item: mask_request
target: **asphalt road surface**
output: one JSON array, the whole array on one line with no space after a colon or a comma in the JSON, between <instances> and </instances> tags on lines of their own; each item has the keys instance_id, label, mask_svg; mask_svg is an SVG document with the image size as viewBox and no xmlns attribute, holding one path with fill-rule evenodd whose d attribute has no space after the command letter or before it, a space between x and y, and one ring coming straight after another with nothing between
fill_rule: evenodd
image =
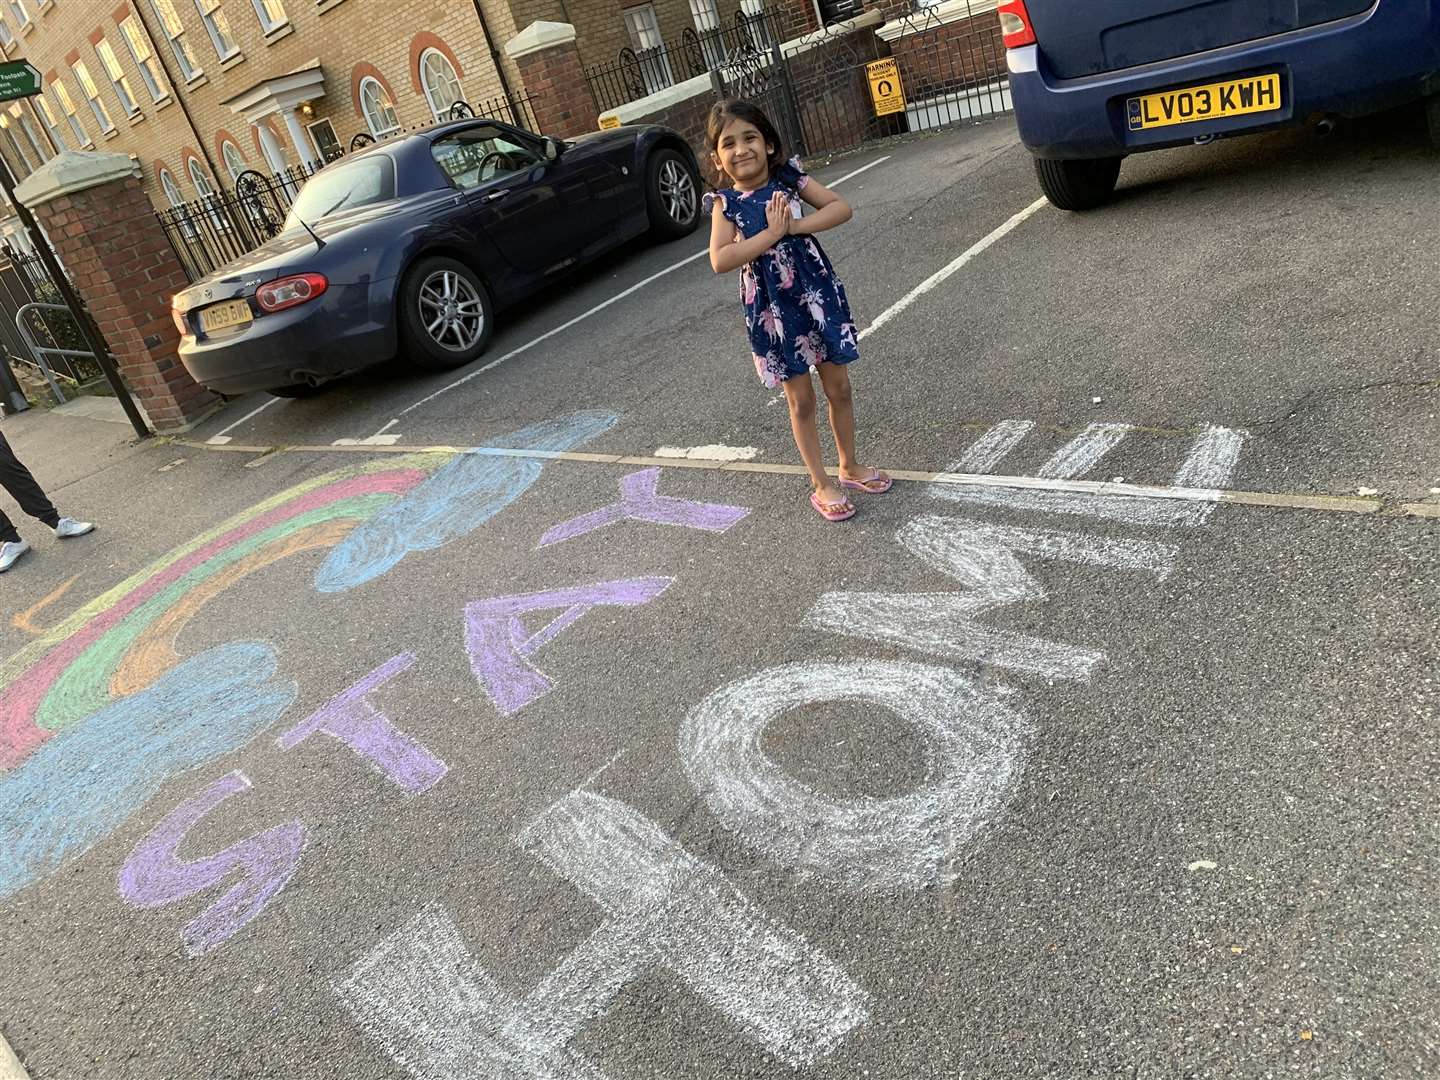
<instances>
[{"instance_id":1,"label":"asphalt road surface","mask_svg":"<svg viewBox=\"0 0 1440 1080\"><path fill-rule=\"evenodd\" d=\"M66 509L101 522L92 538L37 546L1 583L0 769L0 1027L33 1078L652 1078L1433 1077L1440 1070L1436 778L1440 356L1435 228L1440 166L1412 113L1317 137L1291 133L1146 156L1126 163L1115 205L1081 217L1038 206L1028 160L1005 119L880 148L816 167L854 202L856 219L825 239L867 332L854 374L865 459L911 476L838 527L810 512L782 404L753 379L734 290L698 257L702 237L628 252L506 318L487 357L450 377L372 371L309 401L240 400L185 442L126 447L101 424L24 414L4 429Z\"/></svg>"}]
</instances>

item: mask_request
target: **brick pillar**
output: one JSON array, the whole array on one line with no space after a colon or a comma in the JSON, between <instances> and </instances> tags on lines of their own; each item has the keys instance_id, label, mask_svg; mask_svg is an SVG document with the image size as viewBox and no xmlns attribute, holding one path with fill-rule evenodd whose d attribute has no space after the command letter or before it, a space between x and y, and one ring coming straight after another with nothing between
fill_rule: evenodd
<instances>
[{"instance_id":1,"label":"brick pillar","mask_svg":"<svg viewBox=\"0 0 1440 1080\"><path fill-rule=\"evenodd\" d=\"M598 113L575 42L576 34L574 25L536 20L505 45L505 51L518 68L525 90L534 97L531 104L540 133L566 139L598 128Z\"/></svg>"},{"instance_id":2,"label":"brick pillar","mask_svg":"<svg viewBox=\"0 0 1440 1080\"><path fill-rule=\"evenodd\" d=\"M170 314L171 296L189 285L136 175L133 161L125 154L64 151L37 170L17 188L17 197L34 212L109 346L120 372L158 432L186 431L217 408L222 400L193 381L177 356L179 336Z\"/></svg>"}]
</instances>

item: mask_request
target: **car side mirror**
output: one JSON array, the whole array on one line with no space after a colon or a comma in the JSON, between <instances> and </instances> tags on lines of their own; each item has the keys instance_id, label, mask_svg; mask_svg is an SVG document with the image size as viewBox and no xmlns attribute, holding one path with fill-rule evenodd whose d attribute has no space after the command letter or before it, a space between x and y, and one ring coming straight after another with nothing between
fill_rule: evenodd
<instances>
[{"instance_id":1,"label":"car side mirror","mask_svg":"<svg viewBox=\"0 0 1440 1080\"><path fill-rule=\"evenodd\" d=\"M543 142L545 159L549 162L554 162L560 157L565 148L565 144L561 141L551 137L545 136Z\"/></svg>"}]
</instances>

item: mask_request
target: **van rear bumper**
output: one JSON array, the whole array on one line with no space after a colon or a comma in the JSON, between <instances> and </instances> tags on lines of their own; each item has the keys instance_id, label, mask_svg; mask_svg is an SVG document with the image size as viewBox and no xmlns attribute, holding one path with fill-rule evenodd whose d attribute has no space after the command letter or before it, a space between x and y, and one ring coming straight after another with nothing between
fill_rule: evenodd
<instances>
[{"instance_id":1,"label":"van rear bumper","mask_svg":"<svg viewBox=\"0 0 1440 1080\"><path fill-rule=\"evenodd\" d=\"M1318 115L1359 116L1406 103L1440 90L1440 0L1378 0L1374 7L1360 15L1192 56L1077 79L1061 80L1048 73L1041 49L1032 45L1008 51L1012 95L1021 140L1036 156L1055 159L1112 157L1188 143L1196 138L1255 131L1306 123ZM1274 112L1244 115L1131 132L1126 123L1126 99L1143 94L1269 72L1280 73L1282 108Z\"/></svg>"}]
</instances>

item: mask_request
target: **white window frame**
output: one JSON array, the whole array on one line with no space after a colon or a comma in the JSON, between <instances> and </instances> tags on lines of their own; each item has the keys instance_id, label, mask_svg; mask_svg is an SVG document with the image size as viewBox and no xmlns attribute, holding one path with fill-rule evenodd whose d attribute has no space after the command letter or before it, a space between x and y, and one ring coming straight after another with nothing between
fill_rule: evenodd
<instances>
[{"instance_id":1,"label":"white window frame","mask_svg":"<svg viewBox=\"0 0 1440 1080\"><path fill-rule=\"evenodd\" d=\"M179 187L172 174L165 168L160 168L159 173L159 181L163 192L172 209L184 211L186 207L186 201ZM178 223L183 235L188 239L195 239L198 233L190 219L190 214L187 212L178 218Z\"/></svg>"},{"instance_id":2,"label":"white window frame","mask_svg":"<svg viewBox=\"0 0 1440 1080\"><path fill-rule=\"evenodd\" d=\"M689 7L697 34L700 38L702 52L710 69L717 70L723 67L728 61L720 17L716 0L689 0Z\"/></svg>"},{"instance_id":3,"label":"white window frame","mask_svg":"<svg viewBox=\"0 0 1440 1080\"><path fill-rule=\"evenodd\" d=\"M665 50L654 5L647 3L623 9L622 16L626 31L636 55L647 90L653 94L674 84L674 79Z\"/></svg>"},{"instance_id":4,"label":"white window frame","mask_svg":"<svg viewBox=\"0 0 1440 1080\"><path fill-rule=\"evenodd\" d=\"M272 157L272 153L263 136L260 127L256 127L256 139L261 148L261 155L264 159L271 173L277 175L285 171L287 165L282 155L278 162ZM272 138L275 134L271 132Z\"/></svg>"},{"instance_id":5,"label":"white window frame","mask_svg":"<svg viewBox=\"0 0 1440 1080\"><path fill-rule=\"evenodd\" d=\"M186 30L173 5L173 0L150 0L151 6L171 47L182 76L189 84L203 76L203 70L190 48L186 35Z\"/></svg>"},{"instance_id":6,"label":"white window frame","mask_svg":"<svg viewBox=\"0 0 1440 1080\"><path fill-rule=\"evenodd\" d=\"M0 129L17 159L19 167L25 174L18 179L23 179L31 173L43 161L32 164L15 134L10 115L6 113L0 113Z\"/></svg>"},{"instance_id":7,"label":"white window frame","mask_svg":"<svg viewBox=\"0 0 1440 1080\"><path fill-rule=\"evenodd\" d=\"M222 63L239 55L240 49L223 8L222 0L194 0L195 6L219 59Z\"/></svg>"},{"instance_id":8,"label":"white window frame","mask_svg":"<svg viewBox=\"0 0 1440 1080\"><path fill-rule=\"evenodd\" d=\"M31 22L31 18L24 4L23 0L8 0L8 6L10 11L18 21L19 28L22 29Z\"/></svg>"},{"instance_id":9,"label":"white window frame","mask_svg":"<svg viewBox=\"0 0 1440 1080\"><path fill-rule=\"evenodd\" d=\"M136 18L132 15L125 18L119 25L119 31L149 93L153 102L158 103L166 99L169 95L161 86L158 64L148 41L139 28Z\"/></svg>"},{"instance_id":10,"label":"white window frame","mask_svg":"<svg viewBox=\"0 0 1440 1080\"><path fill-rule=\"evenodd\" d=\"M439 49L432 47L423 51L418 61L418 67L422 88L428 105L435 121L439 122L446 118L450 110L456 102L463 101L464 90L458 71L447 55ZM448 82L444 89L453 94L453 100L442 108L437 108L432 85L427 75L427 62L433 58L438 60L449 74Z\"/></svg>"},{"instance_id":11,"label":"white window frame","mask_svg":"<svg viewBox=\"0 0 1440 1080\"><path fill-rule=\"evenodd\" d=\"M57 123L48 98L42 93L33 98L38 115L52 142L58 149L65 150L69 148L68 143Z\"/></svg>"},{"instance_id":12,"label":"white window frame","mask_svg":"<svg viewBox=\"0 0 1440 1080\"><path fill-rule=\"evenodd\" d=\"M89 136L78 116L76 107L73 99L61 80L57 78L54 83L57 98L66 117L79 148L90 148L94 146L94 142Z\"/></svg>"},{"instance_id":13,"label":"white window frame","mask_svg":"<svg viewBox=\"0 0 1440 1080\"><path fill-rule=\"evenodd\" d=\"M249 165L239 147L233 142L227 139L221 142L221 156L227 170L231 176L232 182L238 179L241 174L249 170Z\"/></svg>"},{"instance_id":14,"label":"white window frame","mask_svg":"<svg viewBox=\"0 0 1440 1080\"><path fill-rule=\"evenodd\" d=\"M111 84L116 97L126 115L132 118L140 113L140 107L118 57L108 39L103 38L95 44L96 55Z\"/></svg>"},{"instance_id":15,"label":"white window frame","mask_svg":"<svg viewBox=\"0 0 1440 1080\"><path fill-rule=\"evenodd\" d=\"M14 32L10 28L3 12L0 12L0 47L7 49L14 45L16 40Z\"/></svg>"},{"instance_id":16,"label":"white window frame","mask_svg":"<svg viewBox=\"0 0 1440 1080\"><path fill-rule=\"evenodd\" d=\"M399 131L401 127L393 100L381 82L373 76L365 76L361 81L359 87L359 96L363 118L371 135L378 139ZM371 109L372 101L366 97L370 90L377 96L375 102L379 115L373 115ZM382 122L386 119L386 111L390 121L388 125Z\"/></svg>"},{"instance_id":17,"label":"white window frame","mask_svg":"<svg viewBox=\"0 0 1440 1080\"><path fill-rule=\"evenodd\" d=\"M42 164L54 156L53 151L49 151L39 138L29 116L22 106L18 104L12 106L11 114L12 118L18 125L26 140L34 152L38 160Z\"/></svg>"},{"instance_id":18,"label":"white window frame","mask_svg":"<svg viewBox=\"0 0 1440 1080\"><path fill-rule=\"evenodd\" d=\"M108 134L116 130L113 120L99 95L98 87L91 76L84 59L78 59L70 66L77 84L90 106L93 115L100 127L103 134Z\"/></svg>"},{"instance_id":19,"label":"white window frame","mask_svg":"<svg viewBox=\"0 0 1440 1080\"><path fill-rule=\"evenodd\" d=\"M288 16L284 8L283 0L251 0L258 18L263 32L268 35L288 25L289 21ZM270 11L272 7L278 11L278 18Z\"/></svg>"},{"instance_id":20,"label":"white window frame","mask_svg":"<svg viewBox=\"0 0 1440 1080\"><path fill-rule=\"evenodd\" d=\"M190 180L197 193L197 197L201 202L217 194L217 188L198 160L193 157L187 157L185 163ZM230 228L230 221L212 203L207 212L213 225L217 232L227 232Z\"/></svg>"}]
</instances>

